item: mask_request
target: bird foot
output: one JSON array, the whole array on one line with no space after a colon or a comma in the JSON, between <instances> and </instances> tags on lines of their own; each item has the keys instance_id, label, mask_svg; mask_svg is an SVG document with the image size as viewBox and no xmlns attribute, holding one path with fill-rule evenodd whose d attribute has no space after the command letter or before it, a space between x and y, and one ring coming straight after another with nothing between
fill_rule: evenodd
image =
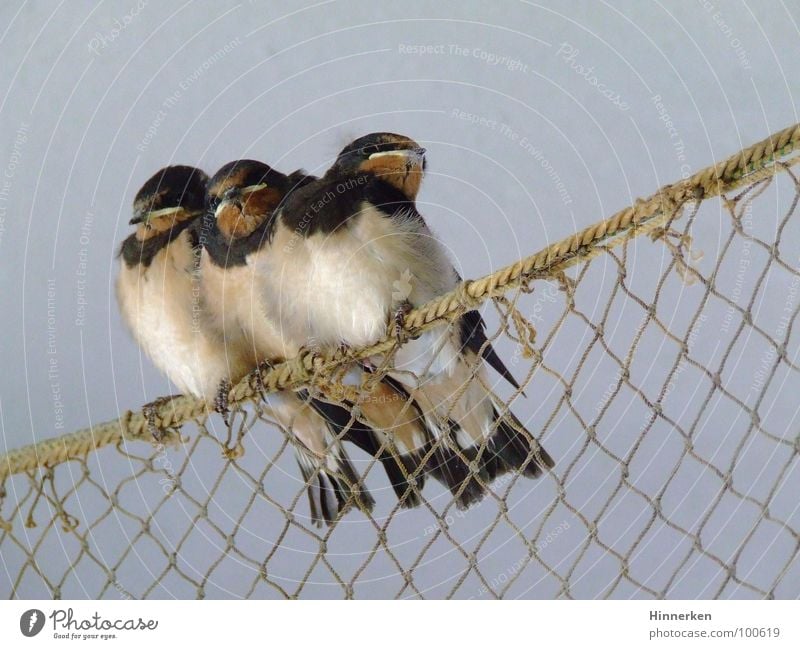
<instances>
[{"instance_id":1,"label":"bird foot","mask_svg":"<svg viewBox=\"0 0 800 649\"><path fill-rule=\"evenodd\" d=\"M214 400L214 410L219 414L220 414L226 426L229 426L229 393L232 387L230 380L223 378L219 384L216 396Z\"/></svg>"},{"instance_id":2,"label":"bird foot","mask_svg":"<svg viewBox=\"0 0 800 649\"><path fill-rule=\"evenodd\" d=\"M142 407L142 411L147 423L148 429L154 441L159 444L163 442L164 432L157 424L158 416L158 410L167 403L181 395L172 395L170 396L160 397L153 401L146 404Z\"/></svg>"},{"instance_id":3,"label":"bird foot","mask_svg":"<svg viewBox=\"0 0 800 649\"><path fill-rule=\"evenodd\" d=\"M398 343L403 343L405 339L404 325L406 316L412 311L413 307L411 303L407 300L406 300L399 304L394 313L394 334Z\"/></svg>"},{"instance_id":4,"label":"bird foot","mask_svg":"<svg viewBox=\"0 0 800 649\"><path fill-rule=\"evenodd\" d=\"M260 362L255 370L251 374L253 384L255 388L263 398L265 395L265 385L263 379L263 374L273 369L274 365L268 361L265 360Z\"/></svg>"},{"instance_id":5,"label":"bird foot","mask_svg":"<svg viewBox=\"0 0 800 649\"><path fill-rule=\"evenodd\" d=\"M377 371L378 366L372 357L368 357L370 358L361 359L360 364L365 371L369 373L373 373Z\"/></svg>"},{"instance_id":6,"label":"bird foot","mask_svg":"<svg viewBox=\"0 0 800 649\"><path fill-rule=\"evenodd\" d=\"M308 344L300 346L297 351L297 357L304 356L309 354L313 356L311 357L316 357L321 351L319 346L313 340Z\"/></svg>"}]
</instances>

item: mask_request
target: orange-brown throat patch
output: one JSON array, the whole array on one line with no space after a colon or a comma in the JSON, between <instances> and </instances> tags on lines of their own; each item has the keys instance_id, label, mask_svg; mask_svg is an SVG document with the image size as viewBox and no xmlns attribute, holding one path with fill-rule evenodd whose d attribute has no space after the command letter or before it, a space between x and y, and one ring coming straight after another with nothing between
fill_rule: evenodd
<instances>
[{"instance_id":1,"label":"orange-brown throat patch","mask_svg":"<svg viewBox=\"0 0 800 649\"><path fill-rule=\"evenodd\" d=\"M396 156L382 156L364 161L360 167L361 171L372 173L398 189L410 200L415 200L420 188L423 174L420 165L409 166L402 155Z\"/></svg>"},{"instance_id":2,"label":"orange-brown throat patch","mask_svg":"<svg viewBox=\"0 0 800 649\"><path fill-rule=\"evenodd\" d=\"M241 207L233 203L228 203L222 206L217 214L217 226L224 236L230 240L246 237L256 230L266 219L270 217L282 198L281 193L273 188L267 187L247 194L242 198Z\"/></svg>"},{"instance_id":3,"label":"orange-brown throat patch","mask_svg":"<svg viewBox=\"0 0 800 649\"><path fill-rule=\"evenodd\" d=\"M140 241L145 241L153 237L168 231L178 224L190 218L197 216L197 214L188 212L182 208L171 214L151 219L146 222L138 224L136 231L136 238Z\"/></svg>"}]
</instances>

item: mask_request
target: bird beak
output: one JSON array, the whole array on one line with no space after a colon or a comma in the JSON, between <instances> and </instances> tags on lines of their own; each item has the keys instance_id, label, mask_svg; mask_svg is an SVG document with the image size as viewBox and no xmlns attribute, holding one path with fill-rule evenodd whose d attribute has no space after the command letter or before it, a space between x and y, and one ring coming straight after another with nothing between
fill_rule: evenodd
<instances>
[{"instance_id":1,"label":"bird beak","mask_svg":"<svg viewBox=\"0 0 800 649\"><path fill-rule=\"evenodd\" d=\"M261 190L267 188L267 183L258 183L260 184L252 185L248 186L241 189L241 195L247 195Z\"/></svg>"},{"instance_id":2,"label":"bird beak","mask_svg":"<svg viewBox=\"0 0 800 649\"><path fill-rule=\"evenodd\" d=\"M402 150L389 151L374 153L369 156L370 160L388 156L399 156L405 159L405 164L407 168L420 167L424 164L424 159L425 149L421 147Z\"/></svg>"},{"instance_id":3,"label":"bird beak","mask_svg":"<svg viewBox=\"0 0 800 649\"><path fill-rule=\"evenodd\" d=\"M235 199L231 198L229 199L225 199L219 202L216 206L214 211L214 215L215 219L218 219L225 209L230 205L235 204Z\"/></svg>"},{"instance_id":4,"label":"bird beak","mask_svg":"<svg viewBox=\"0 0 800 649\"><path fill-rule=\"evenodd\" d=\"M215 218L219 217L225 207L229 205L236 205L240 210L250 194L261 190L267 188L266 182L248 186L242 188L238 187L234 187L229 189L223 194L223 198L217 206L215 210Z\"/></svg>"},{"instance_id":5,"label":"bird beak","mask_svg":"<svg viewBox=\"0 0 800 649\"><path fill-rule=\"evenodd\" d=\"M147 224L153 219L171 215L172 214L176 214L183 208L179 207L170 207L161 209L149 211L145 210L142 210L136 213L133 218L128 223L132 225L143 223Z\"/></svg>"},{"instance_id":6,"label":"bird beak","mask_svg":"<svg viewBox=\"0 0 800 649\"><path fill-rule=\"evenodd\" d=\"M242 192L240 187L230 187L222 194L218 203L214 211L215 218L218 218L226 207L230 205L235 205L239 203Z\"/></svg>"}]
</instances>

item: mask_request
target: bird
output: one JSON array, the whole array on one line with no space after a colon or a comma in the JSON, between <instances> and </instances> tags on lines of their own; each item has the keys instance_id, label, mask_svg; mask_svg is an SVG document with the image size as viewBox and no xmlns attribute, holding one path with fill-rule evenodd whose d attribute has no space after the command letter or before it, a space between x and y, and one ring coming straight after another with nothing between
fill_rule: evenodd
<instances>
[{"instance_id":1,"label":"bird","mask_svg":"<svg viewBox=\"0 0 800 649\"><path fill-rule=\"evenodd\" d=\"M120 266L116 281L116 294L121 314L134 338L152 361L181 392L201 397L212 397L223 377L242 374L250 369L244 358L228 355L204 326L200 310L199 241L194 227L205 211L207 175L200 169L186 165L172 165L159 170L144 183L135 196L130 224L136 226L135 231L124 240L119 250ZM159 442L161 435L155 425L156 408L173 397L166 397L147 404L144 408L154 438Z\"/></svg>"},{"instance_id":2,"label":"bird","mask_svg":"<svg viewBox=\"0 0 800 649\"><path fill-rule=\"evenodd\" d=\"M456 288L461 280L440 241L435 237L415 205L426 167L425 149L408 136L384 132L365 135L347 145L322 177L303 184L290 194L277 210L270 234L273 250L259 276L267 279L261 292L270 311L277 315L280 328L325 348L367 346L400 331L407 311ZM473 310L462 316L445 334L433 330L401 346L394 357L394 367L388 375L410 398L426 423L427 436L416 453L427 453L427 470L450 489L458 507L465 508L482 499L490 482L504 472L515 471L534 478L553 465L553 460L508 408L498 402L487 387L485 362L519 390L519 385L487 339L482 315Z\"/></svg>"},{"instance_id":3,"label":"bird","mask_svg":"<svg viewBox=\"0 0 800 649\"><path fill-rule=\"evenodd\" d=\"M205 172L190 166L176 165L162 169L147 180L135 196L131 224L136 226L136 231L123 241L119 254L121 260L116 289L121 314L136 340L158 368L183 392L219 404L218 410L225 411L218 394L227 392L232 382L238 382L256 367L257 357L251 348L234 340L226 341L214 325L209 312L209 290L200 265L205 231L202 225L207 215L207 186L209 179ZM357 484L357 475L351 470L344 479L331 484L323 473L308 487L314 523L331 522L340 511L346 508L351 490L348 484ZM320 436L303 435L304 430L320 425L301 409L279 404L275 410L282 424L296 432L301 443L297 458L306 475L326 452ZM172 397L165 397L145 405L144 410L154 438L161 442L161 434L155 424L156 409ZM287 413L294 416L294 420L287 419Z\"/></svg>"},{"instance_id":4,"label":"bird","mask_svg":"<svg viewBox=\"0 0 800 649\"><path fill-rule=\"evenodd\" d=\"M209 181L207 210L202 230L203 251L200 262L208 321L231 348L248 350L255 363L271 365L297 355L306 341L279 327L261 291L261 274L268 266L267 260L273 255L274 212L287 197L315 179L300 170L286 175L257 160L236 160L221 167ZM271 395L273 410L282 424L292 432L311 453L300 454L300 468L308 484L312 514L329 522L353 500L366 512L373 510L374 500L359 479L341 441L352 442L380 460L395 491L407 507L418 503L418 493L409 485L406 475L414 468L401 463L377 443L379 434L369 425L353 418L347 408L311 396L307 390ZM389 419L390 413L400 408L392 402L388 408L375 405L390 387L381 384L373 392L371 399L359 405L368 417L371 413L380 426L393 426L403 434L413 426L404 419Z\"/></svg>"}]
</instances>

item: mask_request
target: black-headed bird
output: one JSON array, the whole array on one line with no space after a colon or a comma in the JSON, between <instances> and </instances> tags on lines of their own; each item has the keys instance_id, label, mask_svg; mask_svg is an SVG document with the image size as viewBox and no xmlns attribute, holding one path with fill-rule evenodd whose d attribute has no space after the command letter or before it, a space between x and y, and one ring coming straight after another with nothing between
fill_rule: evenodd
<instances>
[{"instance_id":1,"label":"black-headed bird","mask_svg":"<svg viewBox=\"0 0 800 649\"><path fill-rule=\"evenodd\" d=\"M122 316L136 340L158 368L184 393L203 398L209 403L221 403L220 395L256 368L259 358L251 346L234 337L226 339L216 325L216 268L201 273L201 250L208 230L203 227L206 213L208 176L200 170L187 166L171 166L157 172L141 187L134 200L134 213L131 223L137 230L123 242L120 252L121 265L117 281L117 296ZM289 400L279 400L273 412L282 424L293 431L300 442L297 457L306 478L327 454L324 436L316 432L324 429L315 413L309 414ZM344 457L343 477L329 480L323 471L307 484L314 522L331 521L351 502L352 486L359 480ZM164 400L160 399L144 406L157 442L160 436L154 422L155 410ZM367 494L360 497L371 507L371 498ZM332 456L326 460L329 465L336 465Z\"/></svg>"},{"instance_id":2,"label":"black-headed bird","mask_svg":"<svg viewBox=\"0 0 800 649\"><path fill-rule=\"evenodd\" d=\"M221 283L228 280L251 290L246 296L239 290L223 295L223 302L211 311L220 317L216 326L228 336L249 340L260 359L267 358L271 362L296 355L302 349L314 345L314 341L280 325L280 315L273 312L268 287L274 283L270 276L273 256L292 255L292 248L276 250L274 210L276 202L316 180L300 170L286 176L257 161L243 160L230 163L217 172L211 182L209 219L213 216L213 223L207 229L213 236L203 267L212 267L203 275L218 285L213 293L222 297ZM418 467L418 458L393 453L394 447L418 447L424 441L425 430L403 392L398 392L388 380L376 383L358 404L345 403L348 409L302 395L311 407L320 414L339 437L355 444L380 461L394 490L404 507L419 505L419 491L424 485L424 474ZM349 410L357 404L366 421L353 419ZM237 314L236 318L224 320L226 314Z\"/></svg>"},{"instance_id":3,"label":"black-headed bird","mask_svg":"<svg viewBox=\"0 0 800 649\"><path fill-rule=\"evenodd\" d=\"M415 203L426 165L425 150L408 137L389 133L375 133L359 138L344 148L325 175L294 190L278 211L271 232L272 248L281 253L270 256L260 277L270 280L263 293L271 311L278 317L281 327L326 349L341 345L359 347L370 345L393 332L408 310L455 289L460 279L444 248L428 228ZM554 461L515 417L489 391L482 359L514 385L519 387L486 338L483 321L478 311L471 311L445 332L431 331L399 348L391 376L411 396L434 440L434 453L427 468L454 493L458 506L465 507L484 496L486 485L502 472L517 471L532 478L541 474L543 466L551 467Z\"/></svg>"},{"instance_id":4,"label":"black-headed bird","mask_svg":"<svg viewBox=\"0 0 800 649\"><path fill-rule=\"evenodd\" d=\"M222 379L232 375L242 376L252 369L245 358L227 354L215 336L210 335L202 319L198 265L200 248L195 226L205 211L207 174L192 166L176 165L160 170L145 182L134 198L132 225L136 226L135 232L125 239L120 250L121 262L116 284L117 298L122 316L136 340L152 361L183 392L212 400ZM151 416L160 399L144 408Z\"/></svg>"},{"instance_id":5,"label":"black-headed bird","mask_svg":"<svg viewBox=\"0 0 800 649\"><path fill-rule=\"evenodd\" d=\"M295 336L293 331L281 329L262 290L263 272L269 272L269 259L274 253L274 212L286 197L314 179L301 172L285 175L258 161L238 160L223 166L209 182L208 210L200 237L204 247L201 263L206 310L211 325L225 341L226 346L245 350L257 364L273 364L297 355L306 341ZM271 394L270 403L281 424L292 432L311 453L300 454L301 469L308 484L313 515L318 510L329 521L354 498L364 511L370 510L374 502L366 488L362 485L341 443L341 438L353 442L380 460L395 490L407 505L417 504L418 496L405 477L414 467L402 466L376 443L377 434L370 426L352 418L345 408L310 397L307 391ZM387 388L378 386L373 400L360 405L366 417L373 413L379 425L388 425L384 407L376 408L377 393ZM404 431L412 428L404 419L393 423Z\"/></svg>"}]
</instances>

